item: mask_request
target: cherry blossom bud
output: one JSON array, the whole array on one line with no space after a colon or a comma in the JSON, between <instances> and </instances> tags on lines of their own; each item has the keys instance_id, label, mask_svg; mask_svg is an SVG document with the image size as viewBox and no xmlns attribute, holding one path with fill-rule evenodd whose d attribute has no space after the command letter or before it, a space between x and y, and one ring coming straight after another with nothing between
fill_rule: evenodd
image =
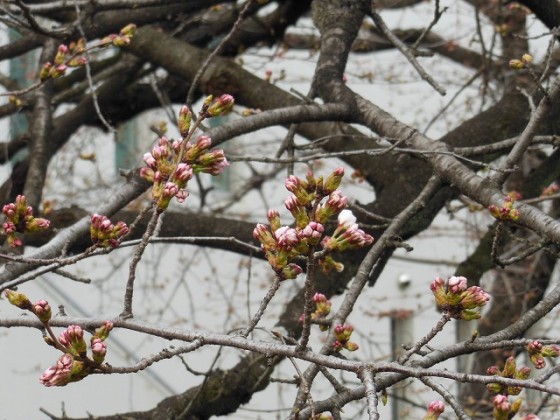
<instances>
[{"instance_id":1,"label":"cherry blossom bud","mask_svg":"<svg viewBox=\"0 0 560 420\"><path fill-rule=\"evenodd\" d=\"M135 33L137 27L135 24L131 23L127 25L120 30L120 35L130 37L132 37Z\"/></svg>"},{"instance_id":2,"label":"cherry blossom bud","mask_svg":"<svg viewBox=\"0 0 560 420\"><path fill-rule=\"evenodd\" d=\"M181 136L186 137L190 129L192 118L192 114L189 108L185 105L181 107L179 114L178 125Z\"/></svg>"},{"instance_id":3,"label":"cherry blossom bud","mask_svg":"<svg viewBox=\"0 0 560 420\"><path fill-rule=\"evenodd\" d=\"M324 183L324 190L327 195L334 191L339 187L341 182L344 175L344 167L338 167L328 176Z\"/></svg>"},{"instance_id":4,"label":"cherry blossom bud","mask_svg":"<svg viewBox=\"0 0 560 420\"><path fill-rule=\"evenodd\" d=\"M294 263L290 263L283 268L282 273L284 279L293 279L303 272L302 268L298 265Z\"/></svg>"},{"instance_id":5,"label":"cherry blossom bud","mask_svg":"<svg viewBox=\"0 0 560 420\"><path fill-rule=\"evenodd\" d=\"M560 346L556 345L548 345L543 347L542 351L542 355L545 357L558 357L560 354Z\"/></svg>"},{"instance_id":6,"label":"cherry blossom bud","mask_svg":"<svg viewBox=\"0 0 560 420\"><path fill-rule=\"evenodd\" d=\"M434 420L438 419L440 415L444 412L445 408L444 402L440 401L431 401L428 406L428 410L427 414L423 417L423 420Z\"/></svg>"},{"instance_id":7,"label":"cherry blossom bud","mask_svg":"<svg viewBox=\"0 0 560 420\"><path fill-rule=\"evenodd\" d=\"M453 276L449 278L448 283L448 287L451 292L457 294L467 289L467 280L465 277L461 276Z\"/></svg>"},{"instance_id":8,"label":"cherry blossom bud","mask_svg":"<svg viewBox=\"0 0 560 420\"><path fill-rule=\"evenodd\" d=\"M54 64L56 65L60 65L64 63L66 55L68 54L68 48L65 44L60 44L58 48L56 55L54 59Z\"/></svg>"},{"instance_id":9,"label":"cherry blossom bud","mask_svg":"<svg viewBox=\"0 0 560 420\"><path fill-rule=\"evenodd\" d=\"M23 242L18 238L15 235L11 235L7 237L7 239L8 245L13 248L15 248L19 247L23 245Z\"/></svg>"},{"instance_id":10,"label":"cherry blossom bud","mask_svg":"<svg viewBox=\"0 0 560 420\"><path fill-rule=\"evenodd\" d=\"M511 405L509 401L507 396L501 394L497 394L493 399L494 411L494 418L502 418L504 414L508 415L511 409Z\"/></svg>"},{"instance_id":11,"label":"cherry blossom bud","mask_svg":"<svg viewBox=\"0 0 560 420\"><path fill-rule=\"evenodd\" d=\"M154 181L154 171L150 168L144 167L140 169L140 174L139 172L140 177L141 177L147 181L153 183Z\"/></svg>"},{"instance_id":12,"label":"cherry blossom bud","mask_svg":"<svg viewBox=\"0 0 560 420\"><path fill-rule=\"evenodd\" d=\"M320 240L323 234L324 230L323 225L317 222L311 221L300 233L301 238L306 238L311 245L316 245Z\"/></svg>"},{"instance_id":13,"label":"cherry blossom bud","mask_svg":"<svg viewBox=\"0 0 560 420\"><path fill-rule=\"evenodd\" d=\"M49 322L51 318L52 314L52 311L50 306L47 301L43 300L39 300L33 305L33 309L32 310L37 317L41 322L45 324Z\"/></svg>"},{"instance_id":14,"label":"cherry blossom bud","mask_svg":"<svg viewBox=\"0 0 560 420\"><path fill-rule=\"evenodd\" d=\"M285 186L287 190L293 193L298 190L301 186L301 180L293 175L291 175L286 179L285 184Z\"/></svg>"},{"instance_id":15,"label":"cherry blossom bud","mask_svg":"<svg viewBox=\"0 0 560 420\"><path fill-rule=\"evenodd\" d=\"M275 231L274 235L277 241L278 245L289 250L300 242L300 239L298 235L296 230L287 226L283 226Z\"/></svg>"},{"instance_id":16,"label":"cherry blossom bud","mask_svg":"<svg viewBox=\"0 0 560 420\"><path fill-rule=\"evenodd\" d=\"M11 222L4 222L2 226L5 234L8 235L12 234L16 232L16 226Z\"/></svg>"},{"instance_id":17,"label":"cherry blossom bud","mask_svg":"<svg viewBox=\"0 0 560 420\"><path fill-rule=\"evenodd\" d=\"M87 58L82 56L77 57L73 58L66 63L69 67L81 67L87 64Z\"/></svg>"},{"instance_id":18,"label":"cherry blossom bud","mask_svg":"<svg viewBox=\"0 0 560 420\"><path fill-rule=\"evenodd\" d=\"M199 136L196 142L195 146L198 150L202 151L206 150L212 145L212 141L210 137L206 135L202 135L200 136Z\"/></svg>"},{"instance_id":19,"label":"cherry blossom bud","mask_svg":"<svg viewBox=\"0 0 560 420\"><path fill-rule=\"evenodd\" d=\"M223 94L212 103L209 107L206 113L207 116L213 117L225 114L230 112L233 108L234 103L234 99L231 95L227 94Z\"/></svg>"},{"instance_id":20,"label":"cherry blossom bud","mask_svg":"<svg viewBox=\"0 0 560 420\"><path fill-rule=\"evenodd\" d=\"M46 219L42 218L37 218L29 216L28 215L29 219L27 220L26 221L25 226L25 230L32 233L34 232L38 232L47 229L50 225L50 221Z\"/></svg>"},{"instance_id":21,"label":"cherry blossom bud","mask_svg":"<svg viewBox=\"0 0 560 420\"><path fill-rule=\"evenodd\" d=\"M521 60L517 59L513 59L509 61L509 67L515 70L519 70L525 68L525 65Z\"/></svg>"},{"instance_id":22,"label":"cherry blossom bud","mask_svg":"<svg viewBox=\"0 0 560 420\"><path fill-rule=\"evenodd\" d=\"M110 332L113 328L114 327L112 322L110 321L105 321L102 325L102 326L97 329L96 329L95 333L94 338L98 338L103 341L106 340L109 335Z\"/></svg>"},{"instance_id":23,"label":"cherry blossom bud","mask_svg":"<svg viewBox=\"0 0 560 420\"><path fill-rule=\"evenodd\" d=\"M54 65L50 62L46 62L42 67L39 75L40 81L44 81L48 79L50 76L50 72L53 66Z\"/></svg>"},{"instance_id":24,"label":"cherry blossom bud","mask_svg":"<svg viewBox=\"0 0 560 420\"><path fill-rule=\"evenodd\" d=\"M67 69L67 66L63 64L60 64L55 67L51 68L50 73L50 77L54 79L60 78L60 77L64 75Z\"/></svg>"},{"instance_id":25,"label":"cherry blossom bud","mask_svg":"<svg viewBox=\"0 0 560 420\"><path fill-rule=\"evenodd\" d=\"M114 236L114 238L119 238L128 234L129 233L129 229L127 225L127 224L122 221L120 221L115 224L113 229L112 232L112 236Z\"/></svg>"},{"instance_id":26,"label":"cherry blossom bud","mask_svg":"<svg viewBox=\"0 0 560 420\"><path fill-rule=\"evenodd\" d=\"M131 38L127 36L116 36L112 38L111 39L112 43L114 46L121 47L130 44L131 40Z\"/></svg>"},{"instance_id":27,"label":"cherry blossom bud","mask_svg":"<svg viewBox=\"0 0 560 420\"><path fill-rule=\"evenodd\" d=\"M145 153L143 157L144 162L148 165L148 167L152 169L152 170L156 170L157 168L157 163L152 153Z\"/></svg>"},{"instance_id":28,"label":"cherry blossom bud","mask_svg":"<svg viewBox=\"0 0 560 420\"><path fill-rule=\"evenodd\" d=\"M207 173L213 175L218 175L222 173L224 168L229 166L229 162L228 162L222 149L216 149L212 151L204 154L199 157L200 163L194 166L195 173L201 173L199 172Z\"/></svg>"},{"instance_id":29,"label":"cherry blossom bud","mask_svg":"<svg viewBox=\"0 0 560 420\"><path fill-rule=\"evenodd\" d=\"M533 61L533 56L527 53L522 55L521 61L525 64L531 64Z\"/></svg>"},{"instance_id":30,"label":"cherry blossom bud","mask_svg":"<svg viewBox=\"0 0 560 420\"><path fill-rule=\"evenodd\" d=\"M69 354L66 353L60 357L55 365L47 369L40 378L40 382L45 386L49 387L54 386L62 386L66 385L71 382L71 372L74 362L73 357Z\"/></svg>"},{"instance_id":31,"label":"cherry blossom bud","mask_svg":"<svg viewBox=\"0 0 560 420\"><path fill-rule=\"evenodd\" d=\"M174 180L179 182L180 184L184 186L193 176L193 170L191 166L185 163L179 163L175 171L174 176Z\"/></svg>"},{"instance_id":32,"label":"cherry blossom bud","mask_svg":"<svg viewBox=\"0 0 560 420\"><path fill-rule=\"evenodd\" d=\"M8 289L4 290L4 294L10 303L15 306L21 309L28 310L32 310L32 304L25 294L15 291Z\"/></svg>"},{"instance_id":33,"label":"cherry blossom bud","mask_svg":"<svg viewBox=\"0 0 560 420\"><path fill-rule=\"evenodd\" d=\"M81 356L85 356L87 349L85 341L83 337L84 333L83 329L78 325L71 325L59 335L59 342L69 350L73 354Z\"/></svg>"},{"instance_id":34,"label":"cherry blossom bud","mask_svg":"<svg viewBox=\"0 0 560 420\"><path fill-rule=\"evenodd\" d=\"M92 357L94 361L95 362L100 364L104 361L107 351L107 345L99 338L94 338L91 342Z\"/></svg>"}]
</instances>

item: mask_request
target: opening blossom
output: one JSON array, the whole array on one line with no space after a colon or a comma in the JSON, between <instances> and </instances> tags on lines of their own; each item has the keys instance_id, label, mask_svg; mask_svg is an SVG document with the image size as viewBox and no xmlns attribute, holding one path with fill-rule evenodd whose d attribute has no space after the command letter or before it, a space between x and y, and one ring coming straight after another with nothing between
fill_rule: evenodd
<instances>
[{"instance_id":1,"label":"opening blossom","mask_svg":"<svg viewBox=\"0 0 560 420\"><path fill-rule=\"evenodd\" d=\"M452 276L447 283L442 278L438 277L431 283L430 288L434 294L437 305L445 312L449 314L452 318L467 320L467 321L480 318L480 314L479 309L487 303L490 297L483 289L477 286L472 286L467 288L467 278L460 276Z\"/></svg>"}]
</instances>

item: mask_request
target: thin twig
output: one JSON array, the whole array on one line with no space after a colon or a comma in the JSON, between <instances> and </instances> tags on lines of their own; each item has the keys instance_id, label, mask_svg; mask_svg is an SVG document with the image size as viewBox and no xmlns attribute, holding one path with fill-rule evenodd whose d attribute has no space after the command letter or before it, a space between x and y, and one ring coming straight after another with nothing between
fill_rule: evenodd
<instances>
[{"instance_id":1,"label":"thin twig","mask_svg":"<svg viewBox=\"0 0 560 420\"><path fill-rule=\"evenodd\" d=\"M159 216L163 213L154 207L153 214L143 235L141 241L138 245L135 251L129 266L129 274L124 299L124 307L120 317L125 319L133 317L132 306L132 302L134 290L134 282L136 278L136 270L138 263L139 263L152 235L156 228Z\"/></svg>"},{"instance_id":2,"label":"thin twig","mask_svg":"<svg viewBox=\"0 0 560 420\"><path fill-rule=\"evenodd\" d=\"M274 282L270 287L266 295L261 302L258 310L250 321L249 325L246 329L242 331L240 335L246 338L254 329L262 317L268 305L272 299L275 295L279 288L281 283L281 279L279 276L275 276Z\"/></svg>"},{"instance_id":3,"label":"thin twig","mask_svg":"<svg viewBox=\"0 0 560 420\"><path fill-rule=\"evenodd\" d=\"M373 21L380 30L387 38L405 57L411 64L423 80L427 81L440 95L444 96L446 92L424 69L419 63L414 55L411 51L398 37L394 35L377 12L372 9L371 14Z\"/></svg>"},{"instance_id":4,"label":"thin twig","mask_svg":"<svg viewBox=\"0 0 560 420\"><path fill-rule=\"evenodd\" d=\"M406 363L413 354L414 354L435 337L438 333L442 331L444 326L451 320L451 316L445 311L440 319L427 335L415 343L414 346L398 359L398 362L402 364Z\"/></svg>"},{"instance_id":5,"label":"thin twig","mask_svg":"<svg viewBox=\"0 0 560 420\"><path fill-rule=\"evenodd\" d=\"M197 72L192 82L187 95L186 104L191 108L194 101L194 94L201 78L211 62L222 50L232 37L239 27L241 23L245 18L252 4L256 0L248 0L245 4L232 28L228 34L222 39L220 43L208 56Z\"/></svg>"},{"instance_id":6,"label":"thin twig","mask_svg":"<svg viewBox=\"0 0 560 420\"><path fill-rule=\"evenodd\" d=\"M521 159L527 148L531 145L533 137L543 120L546 116L554 101L560 92L560 75L554 81L551 88L549 89L548 96L543 97L534 113L533 112L529 121L510 152L506 158L502 168L505 171L515 170L517 162ZM499 186L506 180L508 172L497 172L489 179Z\"/></svg>"},{"instance_id":7,"label":"thin twig","mask_svg":"<svg viewBox=\"0 0 560 420\"><path fill-rule=\"evenodd\" d=\"M89 85L89 88L95 110L98 117L102 123L107 129L108 131L113 133L117 131L105 118L102 113L98 102L97 93L95 89L91 72L90 61L90 56L86 48L83 53L86 58L85 67L87 80ZM76 27L77 27L81 37L87 42L87 38L84 30L81 24L80 17L81 12L79 6L78 1L74 0L74 4L76 13Z\"/></svg>"}]
</instances>

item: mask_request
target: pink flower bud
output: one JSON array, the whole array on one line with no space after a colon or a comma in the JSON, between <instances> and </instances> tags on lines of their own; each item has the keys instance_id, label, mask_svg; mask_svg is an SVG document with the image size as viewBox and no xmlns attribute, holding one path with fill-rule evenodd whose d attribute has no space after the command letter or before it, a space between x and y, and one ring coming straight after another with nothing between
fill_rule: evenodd
<instances>
[{"instance_id":1,"label":"pink flower bud","mask_svg":"<svg viewBox=\"0 0 560 420\"><path fill-rule=\"evenodd\" d=\"M202 135L200 136L199 136L196 142L195 147L196 147L201 151L207 150L212 144L212 141L210 137L206 135Z\"/></svg>"},{"instance_id":2,"label":"pink flower bud","mask_svg":"<svg viewBox=\"0 0 560 420\"><path fill-rule=\"evenodd\" d=\"M207 116L212 117L225 114L230 112L233 108L234 104L234 99L231 95L227 94L223 94L212 103L209 107L206 113Z\"/></svg>"},{"instance_id":3,"label":"pink flower bud","mask_svg":"<svg viewBox=\"0 0 560 420\"><path fill-rule=\"evenodd\" d=\"M293 193L298 189L300 188L301 184L301 180L293 175L291 175L286 179L285 184L285 186L287 190Z\"/></svg>"},{"instance_id":4,"label":"pink flower bud","mask_svg":"<svg viewBox=\"0 0 560 420\"><path fill-rule=\"evenodd\" d=\"M12 234L16 232L16 226L11 222L4 222L2 226L5 234L8 235Z\"/></svg>"},{"instance_id":5,"label":"pink flower bud","mask_svg":"<svg viewBox=\"0 0 560 420\"><path fill-rule=\"evenodd\" d=\"M289 264L283 268L282 273L284 279L293 279L303 272L302 268L298 265L294 263Z\"/></svg>"},{"instance_id":6,"label":"pink flower bud","mask_svg":"<svg viewBox=\"0 0 560 420\"><path fill-rule=\"evenodd\" d=\"M33 309L34 314L36 315L39 320L45 324L49 322L51 318L52 314L52 311L50 306L47 301L43 300L40 300L34 304Z\"/></svg>"},{"instance_id":7,"label":"pink flower bud","mask_svg":"<svg viewBox=\"0 0 560 420\"><path fill-rule=\"evenodd\" d=\"M110 332L113 328L113 322L109 321L105 321L102 325L102 326L97 329L96 329L95 333L94 338L98 338L102 340L103 342L108 337Z\"/></svg>"},{"instance_id":8,"label":"pink flower bud","mask_svg":"<svg viewBox=\"0 0 560 420\"><path fill-rule=\"evenodd\" d=\"M107 345L99 338L93 338L91 342L92 357L93 357L94 362L98 363L102 363L104 361L107 351Z\"/></svg>"},{"instance_id":9,"label":"pink flower bud","mask_svg":"<svg viewBox=\"0 0 560 420\"><path fill-rule=\"evenodd\" d=\"M291 249L293 246L297 245L300 241L296 230L287 226L283 226L275 231L274 235L277 241L278 245L287 249Z\"/></svg>"},{"instance_id":10,"label":"pink flower bud","mask_svg":"<svg viewBox=\"0 0 560 420\"><path fill-rule=\"evenodd\" d=\"M27 216L30 218L26 222L25 226L25 230L32 233L34 232L38 232L47 229L50 225L50 221L46 219L42 218L35 218L31 216Z\"/></svg>"},{"instance_id":11,"label":"pink flower bud","mask_svg":"<svg viewBox=\"0 0 560 420\"><path fill-rule=\"evenodd\" d=\"M193 177L193 170L191 166L185 163L179 163L177 166L174 176L175 180L180 182L183 186Z\"/></svg>"},{"instance_id":12,"label":"pink flower bud","mask_svg":"<svg viewBox=\"0 0 560 420\"><path fill-rule=\"evenodd\" d=\"M71 372L74 362L73 358L70 354L66 353L60 357L55 365L47 369L43 374L40 379L40 381L43 385L48 387L53 386L62 386L66 385L71 382L72 379Z\"/></svg>"},{"instance_id":13,"label":"pink flower bud","mask_svg":"<svg viewBox=\"0 0 560 420\"><path fill-rule=\"evenodd\" d=\"M157 168L157 163L154 157L151 153L145 153L143 157L144 162L148 165L148 167L152 169L152 170L156 170Z\"/></svg>"},{"instance_id":14,"label":"pink flower bud","mask_svg":"<svg viewBox=\"0 0 560 420\"><path fill-rule=\"evenodd\" d=\"M459 294L467 289L467 280L465 277L461 276L452 276L448 281L448 290L455 294Z\"/></svg>"}]
</instances>

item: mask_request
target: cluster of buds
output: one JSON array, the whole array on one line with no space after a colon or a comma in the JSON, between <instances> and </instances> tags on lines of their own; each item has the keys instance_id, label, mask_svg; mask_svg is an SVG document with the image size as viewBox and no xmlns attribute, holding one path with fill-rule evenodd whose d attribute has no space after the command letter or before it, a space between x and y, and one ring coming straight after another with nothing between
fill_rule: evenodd
<instances>
[{"instance_id":1,"label":"cluster of buds","mask_svg":"<svg viewBox=\"0 0 560 420\"><path fill-rule=\"evenodd\" d=\"M90 338L91 358L87 354L87 346L84 337L84 330L78 325L71 325L60 334L57 341L50 337L46 337L45 340L49 345L56 347L63 351L63 355L57 360L56 364L48 368L40 378L40 382L45 386L49 387L54 386L64 386L72 382L80 381L95 370L100 367L104 360L107 352L107 346L104 342L113 328L113 323L109 321L105 321L103 325L95 331L94 335Z\"/></svg>"},{"instance_id":2,"label":"cluster of buds","mask_svg":"<svg viewBox=\"0 0 560 420\"><path fill-rule=\"evenodd\" d=\"M91 239L94 244L101 247L118 247L119 244L122 237L129 233L129 227L122 221L117 222L116 224L112 224L110 220L105 216L97 214L93 214L91 217L90 232Z\"/></svg>"},{"instance_id":3,"label":"cluster of buds","mask_svg":"<svg viewBox=\"0 0 560 420\"><path fill-rule=\"evenodd\" d=\"M79 381L95 370L99 368L104 361L108 349L104 342L108 337L113 325L112 321L106 321L98 328L90 339L91 357L87 356L87 346L84 337L84 329L78 325L71 325L57 337L53 335L49 325L52 315L52 311L48 301L40 300L33 304L25 294L7 289L4 294L10 303L18 308L32 312L45 326L50 335L44 337L45 342L61 351L62 355L55 364L47 369L40 378L40 382L47 387L54 386L63 386L69 383Z\"/></svg>"},{"instance_id":4,"label":"cluster of buds","mask_svg":"<svg viewBox=\"0 0 560 420\"><path fill-rule=\"evenodd\" d=\"M519 217L519 211L514 208L514 204L517 200L521 199L521 195L517 192L510 192L506 197L504 197L502 206L500 207L493 205L489 205L488 209L493 217L501 221L516 221Z\"/></svg>"},{"instance_id":5,"label":"cluster of buds","mask_svg":"<svg viewBox=\"0 0 560 420\"><path fill-rule=\"evenodd\" d=\"M454 276L449 279L447 283L442 278L438 277L431 283L430 288L434 294L437 305L452 318L470 321L471 320L480 318L480 313L478 309L485 305L491 297L479 286L472 286L467 288L467 278L460 276Z\"/></svg>"},{"instance_id":6,"label":"cluster of buds","mask_svg":"<svg viewBox=\"0 0 560 420\"><path fill-rule=\"evenodd\" d=\"M535 366L536 369L541 369L546 366L545 357L550 357L548 358L557 357L560 355L560 346L556 345L543 345L540 341L536 340L528 344L527 349L530 359L531 363Z\"/></svg>"},{"instance_id":7,"label":"cluster of buds","mask_svg":"<svg viewBox=\"0 0 560 420\"><path fill-rule=\"evenodd\" d=\"M542 194L541 192L541 197L546 197L551 196L558 193L560 190L560 188L556 182L554 182L549 186L543 189Z\"/></svg>"},{"instance_id":8,"label":"cluster of buds","mask_svg":"<svg viewBox=\"0 0 560 420\"><path fill-rule=\"evenodd\" d=\"M125 46L130 44L132 38L136 30L136 24L129 24L120 30L119 34L111 34L103 38L100 43L101 47L112 45L119 47Z\"/></svg>"},{"instance_id":9,"label":"cluster of buds","mask_svg":"<svg viewBox=\"0 0 560 420\"><path fill-rule=\"evenodd\" d=\"M181 203L185 200L188 195L186 187L191 178L197 173L206 173L212 175L220 175L229 164L222 149L209 150L212 143L211 138L205 135L200 135L194 144L190 141L198 125L203 119L221 115L230 111L234 103L233 96L225 94L214 100L212 96L207 97L197 120L197 125L191 127L192 115L188 107L183 105L179 113L179 128L182 138L172 142L166 137L161 137L151 152L144 155L144 160L147 166L141 169L140 175L149 182L153 183L152 196L159 212L167 208L174 197Z\"/></svg>"},{"instance_id":10,"label":"cluster of buds","mask_svg":"<svg viewBox=\"0 0 560 420\"><path fill-rule=\"evenodd\" d=\"M500 377L520 380L524 380L528 379L531 371L531 369L525 366L517 369L516 362L514 357L509 357L506 361L503 369L501 370L496 366L492 366L487 369L487 374ZM507 386L497 383L491 383L486 386L489 392L504 395L519 395L523 388L516 386Z\"/></svg>"},{"instance_id":11,"label":"cluster of buds","mask_svg":"<svg viewBox=\"0 0 560 420\"><path fill-rule=\"evenodd\" d=\"M315 304L315 311L311 315L311 320L315 321L320 324L318 325L322 332L328 330L329 326L325 324L321 323L321 321L324 321L330 313L332 305L332 301L328 300L326 296L320 293L314 293L313 300ZM302 314L299 320L303 321L304 315Z\"/></svg>"},{"instance_id":12,"label":"cluster of buds","mask_svg":"<svg viewBox=\"0 0 560 420\"><path fill-rule=\"evenodd\" d=\"M21 239L17 237L16 233L32 233L42 231L48 228L50 224L49 220L42 218L37 218L33 216L33 211L32 207L27 205L26 197L23 195L18 195L14 203L5 204L2 210L7 219L2 226L4 234L7 236L7 240L9 245L14 248L22 245Z\"/></svg>"},{"instance_id":13,"label":"cluster of buds","mask_svg":"<svg viewBox=\"0 0 560 420\"><path fill-rule=\"evenodd\" d=\"M86 51L98 48L102 48L109 45L124 46L129 44L136 28L135 24L130 24L121 29L120 34L112 34L104 38L100 43L87 48L84 39L80 39L76 42L72 42L68 45L64 44L59 45L53 62L48 62L43 65L40 71L39 77L42 82L51 79L56 79L64 75L68 68L84 66L87 62L85 55Z\"/></svg>"},{"instance_id":14,"label":"cluster of buds","mask_svg":"<svg viewBox=\"0 0 560 420\"><path fill-rule=\"evenodd\" d=\"M516 399L513 403L510 402L507 396L502 394L497 394L493 399L493 420L508 420L513 418L518 412L521 407L522 403L522 399L520 398Z\"/></svg>"},{"instance_id":15,"label":"cluster of buds","mask_svg":"<svg viewBox=\"0 0 560 420\"><path fill-rule=\"evenodd\" d=\"M332 303L326 296L320 293L314 293L313 300L316 306L315 311L311 315L311 320L316 321L324 320L330 314ZM329 327L326 325L320 324L319 327L322 331L326 331Z\"/></svg>"},{"instance_id":16,"label":"cluster of buds","mask_svg":"<svg viewBox=\"0 0 560 420\"><path fill-rule=\"evenodd\" d=\"M333 348L335 352L339 352L343 349L347 349L349 351L356 351L359 347L357 343L349 341L354 329L352 325L346 324L345 325L339 324L334 329L334 333L336 339L333 344Z\"/></svg>"},{"instance_id":17,"label":"cluster of buds","mask_svg":"<svg viewBox=\"0 0 560 420\"><path fill-rule=\"evenodd\" d=\"M369 245L373 242L373 237L359 228L355 218L350 210L344 210L347 205L347 198L338 189L345 171L340 167L333 171L324 181L322 177L315 178L310 170L305 180L292 175L286 179L285 188L294 194L285 200L285 206L294 218L294 227L281 225L278 211L272 209L268 211L267 216L270 227L258 223L253 232L253 237L260 242L266 257L276 274L280 276L283 280L295 278L303 269L293 261L307 256L320 244L323 250L318 262L324 271L335 270L342 271L343 265L332 258L331 253L335 251L342 251L360 248ZM332 237L324 235L325 225L330 218L338 215L338 225Z\"/></svg>"},{"instance_id":18,"label":"cluster of buds","mask_svg":"<svg viewBox=\"0 0 560 420\"><path fill-rule=\"evenodd\" d=\"M531 65L533 61L533 56L527 53L520 58L522 59L513 59L509 61L509 67L515 70L519 70L524 69L531 66Z\"/></svg>"},{"instance_id":19,"label":"cluster of buds","mask_svg":"<svg viewBox=\"0 0 560 420\"><path fill-rule=\"evenodd\" d=\"M437 400L430 402L428 406L428 411L424 417L423 416L423 420L437 420L442 413L444 412L445 408L444 402Z\"/></svg>"}]
</instances>

